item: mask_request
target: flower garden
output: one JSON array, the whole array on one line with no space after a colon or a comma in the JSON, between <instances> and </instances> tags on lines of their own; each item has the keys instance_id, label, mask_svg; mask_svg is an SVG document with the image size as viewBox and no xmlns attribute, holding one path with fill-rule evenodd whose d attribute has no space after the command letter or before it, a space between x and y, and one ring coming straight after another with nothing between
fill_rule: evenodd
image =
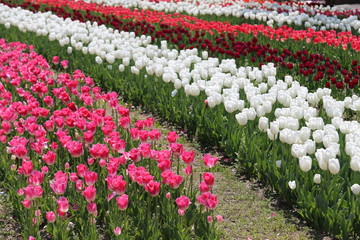
<instances>
[{"instance_id":1,"label":"flower garden","mask_svg":"<svg viewBox=\"0 0 360 240\"><path fill-rule=\"evenodd\" d=\"M133 119L125 101L139 105L184 129L202 143L220 148L227 157L234 159L238 168L262 181L277 192L279 198L296 207L298 212L312 227L344 239L360 236L360 126L359 122L360 100L359 96L360 60L360 10L346 10L299 2L229 0L173 1L155 0L0 0L0 148L3 154L0 158L0 179L4 184L24 239L222 239L217 230L223 218L215 209L220 203L213 186L218 183L212 172L219 159L207 153L199 157L178 141L178 132L163 133L155 127L153 118ZM166 146L158 143L160 138L166 138Z\"/></svg>"}]
</instances>

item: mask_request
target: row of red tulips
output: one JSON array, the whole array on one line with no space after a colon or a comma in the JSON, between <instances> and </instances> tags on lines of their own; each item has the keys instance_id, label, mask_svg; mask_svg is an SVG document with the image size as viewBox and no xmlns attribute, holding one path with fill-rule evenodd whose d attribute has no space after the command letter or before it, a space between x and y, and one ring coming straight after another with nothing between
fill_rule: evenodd
<instances>
[{"instance_id":1,"label":"row of red tulips","mask_svg":"<svg viewBox=\"0 0 360 240\"><path fill-rule=\"evenodd\" d=\"M182 144L177 143L178 136L175 131L167 133L168 148L160 151L158 143L162 133L156 129L152 118L136 121L131 118L129 109L121 105L115 92L105 93L95 86L93 80L77 70L72 74L65 73L55 74L45 59L34 51L32 47L21 43L7 43L1 38L0 43L0 65L1 73L0 94L1 142L0 149L8 154L1 155L0 168L5 174L5 185L22 228L24 238L33 239L41 239L49 235L56 239L67 239L76 236L81 239L98 239L99 235L115 238L130 239L140 236L147 239L157 239L168 236L212 238L217 238L213 223L213 211L218 203L216 195L211 194L215 176L210 172L200 173L202 181L196 188L194 176L195 172L194 165L195 155L193 151L186 151ZM203 158L205 165L210 170L219 159L206 154ZM65 69L68 63L64 59L61 64ZM59 59L55 56L53 63L58 65ZM217 216L217 221L221 221L223 217Z\"/></svg>"},{"instance_id":2,"label":"row of red tulips","mask_svg":"<svg viewBox=\"0 0 360 240\"><path fill-rule=\"evenodd\" d=\"M351 34L350 32L322 31L316 31L310 28L306 30L295 30L285 25L276 29L263 25L253 25L249 24L233 25L225 22L205 21L195 17L178 14L164 14L166 13L147 10L131 10L126 8L105 6L98 4L93 4L80 1L73 1L63 0L59 1L51 0L26 0L29 2L60 7L65 6L75 10L92 11L98 12L107 15L113 15L121 17L123 19L130 19L149 22L147 23L162 23L174 27L183 26L183 27L192 31L205 31L211 34L224 32L237 34L238 32L247 34L251 34L255 36L261 34L269 38L284 41L290 39L297 41L303 41L317 43L325 43L330 46L344 48L348 48L348 46L356 51L360 51L360 38Z\"/></svg>"}]
</instances>

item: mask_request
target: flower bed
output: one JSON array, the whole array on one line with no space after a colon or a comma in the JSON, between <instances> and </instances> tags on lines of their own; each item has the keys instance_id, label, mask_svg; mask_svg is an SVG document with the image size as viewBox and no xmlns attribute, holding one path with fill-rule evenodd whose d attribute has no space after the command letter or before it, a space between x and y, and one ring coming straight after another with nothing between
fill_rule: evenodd
<instances>
[{"instance_id":1,"label":"flower bed","mask_svg":"<svg viewBox=\"0 0 360 240\"><path fill-rule=\"evenodd\" d=\"M168 149L158 149L157 142L162 134L153 127L154 120L150 118L134 122L129 115L130 110L118 103L118 93L103 93L99 87L94 87L94 81L77 69L73 74L64 73L56 74L50 69L46 60L35 52L32 47L21 43L7 43L2 38L0 42L1 62L1 149L5 154L1 157L0 168L5 174L5 183L18 219L21 223L24 239L40 239L47 235L44 231L57 239L67 239L77 237L81 239L98 239L99 234L114 239L119 235L123 239L140 237L149 239L161 237L170 238L177 236L181 239L198 236L204 238L216 238L213 219L222 220L221 216L213 216L218 200L211 190L214 183L214 176L209 171L203 174L199 195L193 177L194 152L185 151L182 145L176 142L178 136L173 132L169 132L167 137L169 144ZM209 169L216 164L217 158L205 154L203 161ZM68 63L64 60L60 62L65 69ZM57 56L52 62L58 63ZM181 169L184 165L185 173Z\"/></svg>"},{"instance_id":2,"label":"flower bed","mask_svg":"<svg viewBox=\"0 0 360 240\"><path fill-rule=\"evenodd\" d=\"M249 19L254 20L258 23L265 22L269 26L281 26L284 24L293 25L300 28L305 29L310 27L319 30L336 29L342 31L353 31L358 34L360 33L360 22L357 17L360 15L359 11L347 12L338 11L329 7L315 7L304 4L299 4L294 3L288 4L281 4L267 1L257 2L244 2L240 1L225 3L217 1L175 2L171 2L161 1L157 3L145 0L85 0L88 2L107 5L108 6L120 6L128 8L150 9L156 11L160 11L168 13L178 13L196 16L200 15L213 16L214 18L223 16L237 19L231 22L241 19L245 20ZM341 18L336 17L341 15Z\"/></svg>"},{"instance_id":3,"label":"flower bed","mask_svg":"<svg viewBox=\"0 0 360 240\"><path fill-rule=\"evenodd\" d=\"M35 0L28 2L45 3L54 6L72 5L72 9L80 9L92 11L102 12L107 14L120 16L125 19L129 18L141 20L144 20L150 23L158 22L160 21L171 26L176 27L181 26L192 31L197 30L205 31L211 33L217 32L222 33L234 33L239 32L249 34L256 36L260 34L264 35L267 39L275 39L284 41L290 39L297 41L302 41L318 43L325 43L328 45L347 49L348 47L356 51L360 51L360 40L358 36L351 34L351 32L342 32L338 33L334 31L316 31L311 28L304 30L295 30L285 25L279 28L274 28L258 24L250 24L232 25L226 22L212 21L205 21L191 16L176 14L167 14L160 12L146 10L146 16L140 11L131 11L130 9L119 7L112 7L86 3L79 1L69 3L69 1Z\"/></svg>"},{"instance_id":4,"label":"flower bed","mask_svg":"<svg viewBox=\"0 0 360 240\"><path fill-rule=\"evenodd\" d=\"M341 89L352 89L356 87L358 83L360 68L359 62L355 60L339 63L338 58L328 57L315 51L302 50L293 53L286 48L281 49L275 48L271 48L269 44L265 45L258 43L258 39L254 38L249 42L236 41L240 38L230 34L224 34L214 37L207 36L201 32L193 32L180 27L172 28L167 25L162 24L153 26L140 21L134 23L131 21L125 23L117 17L104 20L95 14L98 12L84 16L77 10L68 14L65 7L57 8L52 6L52 11L58 15L64 18L70 17L84 22L88 20L102 22L119 30L133 30L137 35L148 34L155 40L170 40L172 44L181 49L198 47L209 52L210 56L216 55L220 60L226 57L235 57L240 65L252 62L253 65L261 67L264 63L273 61L277 65L279 76L284 76L289 73L295 77L294 69L301 76L311 78L305 84L310 88L315 90L319 87L325 87L341 90L335 92L342 96L344 93ZM76 40L71 43L72 48L87 50L86 42L80 40ZM23 4L22 6L35 11L41 7L38 5L31 5ZM353 94L351 91L344 94L347 95ZM346 67L347 64L352 67Z\"/></svg>"},{"instance_id":5,"label":"flower bed","mask_svg":"<svg viewBox=\"0 0 360 240\"><path fill-rule=\"evenodd\" d=\"M359 122L352 121L354 113L360 109L359 96L348 97L341 101L333 98L330 89L321 89L311 92L289 76L281 80L276 78L276 70L272 64L260 68L237 67L234 60L230 59L221 62L214 58L207 58L206 54L199 57L196 49L177 52L167 47L167 43L163 42L160 47L150 44L151 40L146 37L137 37L132 33L119 33L96 24L75 22L58 18L50 13L37 13L4 7L3 16L7 15L18 16L21 21L15 21L0 27L0 32L10 39L20 39L32 44L48 57L56 54L70 59L69 70L82 66L85 73L90 74L102 85L122 91L127 98L139 103L186 128L208 143L221 146L231 156L236 157L241 165L277 190L283 199L298 204L300 213L315 226L345 238L358 233L359 207L356 203L359 192L359 161L358 152ZM94 64L94 56L66 47L66 40L60 39L60 44L53 42L46 35L54 31L60 35L68 29L77 29L78 33L87 31L100 40L91 42L98 64ZM115 45L121 61L106 55L108 49L112 49L110 42ZM180 82L174 79L171 69L183 77ZM190 76L185 72L180 72L189 65ZM104 41L112 38L111 34L116 34L116 41ZM100 56L104 54L100 49L104 49L106 65ZM201 79L203 74L208 74L208 81ZM43 28L36 28L36 26L52 26ZM75 32L67 32L70 37Z\"/></svg>"}]
</instances>

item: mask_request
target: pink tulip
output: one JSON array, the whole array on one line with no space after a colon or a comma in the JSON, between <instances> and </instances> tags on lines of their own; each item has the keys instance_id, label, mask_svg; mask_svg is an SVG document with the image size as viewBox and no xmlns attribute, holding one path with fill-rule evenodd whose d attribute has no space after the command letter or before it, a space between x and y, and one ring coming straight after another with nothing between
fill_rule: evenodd
<instances>
[{"instance_id":1,"label":"pink tulip","mask_svg":"<svg viewBox=\"0 0 360 240\"><path fill-rule=\"evenodd\" d=\"M91 148L89 150L90 155L94 158L96 159L99 158L107 158L109 153L109 150L105 144L100 144L100 143L98 144L93 144Z\"/></svg>"},{"instance_id":2,"label":"pink tulip","mask_svg":"<svg viewBox=\"0 0 360 240\"><path fill-rule=\"evenodd\" d=\"M68 67L69 62L67 60L63 60L62 59L61 64L64 69L67 69Z\"/></svg>"},{"instance_id":3,"label":"pink tulip","mask_svg":"<svg viewBox=\"0 0 360 240\"><path fill-rule=\"evenodd\" d=\"M86 201L91 202L95 200L96 196L96 188L93 187L93 185L89 185L91 186L86 187L84 191L83 190L82 194L85 198Z\"/></svg>"},{"instance_id":4,"label":"pink tulip","mask_svg":"<svg viewBox=\"0 0 360 240\"><path fill-rule=\"evenodd\" d=\"M209 172L205 172L203 175L203 179L207 185L211 187L212 185L213 187L214 181L214 176L213 174Z\"/></svg>"},{"instance_id":5,"label":"pink tulip","mask_svg":"<svg viewBox=\"0 0 360 240\"><path fill-rule=\"evenodd\" d=\"M70 178L69 176L71 182L76 182L78 179L78 177L76 173L71 173L69 174Z\"/></svg>"},{"instance_id":6,"label":"pink tulip","mask_svg":"<svg viewBox=\"0 0 360 240\"><path fill-rule=\"evenodd\" d=\"M126 188L126 181L123 180L122 176L116 176L109 175L105 180L106 180L108 184L108 188L110 191L114 191L117 193L115 194L121 195L125 192Z\"/></svg>"},{"instance_id":7,"label":"pink tulip","mask_svg":"<svg viewBox=\"0 0 360 240\"><path fill-rule=\"evenodd\" d=\"M190 199L187 197L183 195L181 196L175 200L176 203L179 209L183 210L187 210L189 206L191 203Z\"/></svg>"},{"instance_id":8,"label":"pink tulip","mask_svg":"<svg viewBox=\"0 0 360 240\"><path fill-rule=\"evenodd\" d=\"M145 190L148 191L151 196L157 196L159 194L160 190L160 183L158 182L152 181L152 180L146 185Z\"/></svg>"},{"instance_id":9,"label":"pink tulip","mask_svg":"<svg viewBox=\"0 0 360 240\"><path fill-rule=\"evenodd\" d=\"M175 156L179 157L181 155L184 150L183 145L179 143L171 143L170 146L171 150Z\"/></svg>"},{"instance_id":10,"label":"pink tulip","mask_svg":"<svg viewBox=\"0 0 360 240\"><path fill-rule=\"evenodd\" d=\"M84 178L86 185L94 185L97 180L98 176L99 175L95 172L87 171L89 172L85 173Z\"/></svg>"},{"instance_id":11,"label":"pink tulip","mask_svg":"<svg viewBox=\"0 0 360 240\"><path fill-rule=\"evenodd\" d=\"M184 151L181 155L181 159L187 164L192 164L194 160L195 154L195 152L193 151Z\"/></svg>"},{"instance_id":12,"label":"pink tulip","mask_svg":"<svg viewBox=\"0 0 360 240\"><path fill-rule=\"evenodd\" d=\"M27 187L23 188L24 194L26 199L29 200L33 200L33 199L42 197L43 191L42 187L41 186L33 185L28 185Z\"/></svg>"},{"instance_id":13,"label":"pink tulip","mask_svg":"<svg viewBox=\"0 0 360 240\"><path fill-rule=\"evenodd\" d=\"M117 236L121 234L121 228L120 227L116 227L114 230L114 234Z\"/></svg>"},{"instance_id":14,"label":"pink tulip","mask_svg":"<svg viewBox=\"0 0 360 240\"><path fill-rule=\"evenodd\" d=\"M171 198L171 193L169 192L167 193L166 194L166 198L169 199Z\"/></svg>"},{"instance_id":15,"label":"pink tulip","mask_svg":"<svg viewBox=\"0 0 360 240\"><path fill-rule=\"evenodd\" d=\"M121 196L116 198L117 202L117 204L120 210L126 210L128 206L128 195L124 194L122 195Z\"/></svg>"},{"instance_id":16,"label":"pink tulip","mask_svg":"<svg viewBox=\"0 0 360 240\"><path fill-rule=\"evenodd\" d=\"M79 177L84 177L84 175L88 170L87 166L83 164L79 164L76 168L77 169L77 173Z\"/></svg>"},{"instance_id":17,"label":"pink tulip","mask_svg":"<svg viewBox=\"0 0 360 240\"><path fill-rule=\"evenodd\" d=\"M148 158L150 157L151 149L151 144L147 143L141 143L138 148L139 149L141 154L143 158Z\"/></svg>"},{"instance_id":18,"label":"pink tulip","mask_svg":"<svg viewBox=\"0 0 360 240\"><path fill-rule=\"evenodd\" d=\"M210 192L206 192L197 197L198 202L206 207L206 208L211 209L215 209L218 203L217 197L216 195L212 195Z\"/></svg>"},{"instance_id":19,"label":"pink tulip","mask_svg":"<svg viewBox=\"0 0 360 240\"><path fill-rule=\"evenodd\" d=\"M65 193L67 186L67 182L62 179L58 179L60 180L54 180L50 181L50 186L52 190L53 190L56 195L61 195Z\"/></svg>"},{"instance_id":20,"label":"pink tulip","mask_svg":"<svg viewBox=\"0 0 360 240\"><path fill-rule=\"evenodd\" d=\"M29 180L28 180L30 184L35 185L40 185L43 181L44 177L44 173L40 172L35 170L36 171L32 171L32 173L30 175Z\"/></svg>"},{"instance_id":21,"label":"pink tulip","mask_svg":"<svg viewBox=\"0 0 360 240\"><path fill-rule=\"evenodd\" d=\"M183 181L183 178L181 176L174 173L170 170L165 170L161 175L161 176L164 180L164 183L168 185L174 189L176 189L180 186Z\"/></svg>"},{"instance_id":22,"label":"pink tulip","mask_svg":"<svg viewBox=\"0 0 360 240\"><path fill-rule=\"evenodd\" d=\"M69 203L66 197L60 197L57 201L58 206L58 210L63 213L64 213L68 212L69 208Z\"/></svg>"},{"instance_id":23,"label":"pink tulip","mask_svg":"<svg viewBox=\"0 0 360 240\"><path fill-rule=\"evenodd\" d=\"M152 129L152 130L148 132L148 134L151 140L155 141L159 139L160 139L161 135L161 132L160 131L156 129Z\"/></svg>"},{"instance_id":24,"label":"pink tulip","mask_svg":"<svg viewBox=\"0 0 360 240\"><path fill-rule=\"evenodd\" d=\"M47 153L42 156L43 161L48 165L53 165L55 163L56 157L56 153L52 152L53 151L48 151Z\"/></svg>"},{"instance_id":25,"label":"pink tulip","mask_svg":"<svg viewBox=\"0 0 360 240\"><path fill-rule=\"evenodd\" d=\"M87 207L86 207L90 215L91 213L93 216L97 216L98 212L97 211L97 205L94 203L92 202L88 204Z\"/></svg>"},{"instance_id":26,"label":"pink tulip","mask_svg":"<svg viewBox=\"0 0 360 240\"><path fill-rule=\"evenodd\" d=\"M60 57L58 56L54 56L52 59L52 63L57 65L57 63L58 65L60 61Z\"/></svg>"},{"instance_id":27,"label":"pink tulip","mask_svg":"<svg viewBox=\"0 0 360 240\"><path fill-rule=\"evenodd\" d=\"M186 172L184 173L188 175L192 174L192 170L193 170L191 165L187 165L184 170L183 168L183 171Z\"/></svg>"},{"instance_id":28,"label":"pink tulip","mask_svg":"<svg viewBox=\"0 0 360 240\"><path fill-rule=\"evenodd\" d=\"M199 187L201 193L202 193L210 191L210 187L206 184L207 183L203 181L203 183L202 181Z\"/></svg>"},{"instance_id":29,"label":"pink tulip","mask_svg":"<svg viewBox=\"0 0 360 240\"><path fill-rule=\"evenodd\" d=\"M177 136L176 131L172 131L174 132L168 132L167 141L168 139L169 143L175 143L177 141L178 135Z\"/></svg>"},{"instance_id":30,"label":"pink tulip","mask_svg":"<svg viewBox=\"0 0 360 240\"><path fill-rule=\"evenodd\" d=\"M25 198L22 202L23 206L28 209L31 208L32 204L32 202L30 200L26 199Z\"/></svg>"},{"instance_id":31,"label":"pink tulip","mask_svg":"<svg viewBox=\"0 0 360 240\"><path fill-rule=\"evenodd\" d=\"M20 174L22 174L26 176L29 176L33 170L33 165L32 161L28 161L24 159L22 162L22 164L19 168L18 170Z\"/></svg>"},{"instance_id":32,"label":"pink tulip","mask_svg":"<svg viewBox=\"0 0 360 240\"><path fill-rule=\"evenodd\" d=\"M106 167L107 163L108 162L104 159L100 159L99 162L99 166L103 168L104 167Z\"/></svg>"},{"instance_id":33,"label":"pink tulip","mask_svg":"<svg viewBox=\"0 0 360 240\"><path fill-rule=\"evenodd\" d=\"M211 154L206 154L205 156L204 154L203 160L205 165L210 168L214 167L216 163L218 160L218 158L210 155Z\"/></svg>"},{"instance_id":34,"label":"pink tulip","mask_svg":"<svg viewBox=\"0 0 360 240\"><path fill-rule=\"evenodd\" d=\"M46 219L49 220L47 221L51 223L55 222L56 218L56 216L54 212L52 211L46 213Z\"/></svg>"},{"instance_id":35,"label":"pink tulip","mask_svg":"<svg viewBox=\"0 0 360 240\"><path fill-rule=\"evenodd\" d=\"M77 192L81 192L84 188L84 184L82 180L77 180L75 183L75 188Z\"/></svg>"}]
</instances>

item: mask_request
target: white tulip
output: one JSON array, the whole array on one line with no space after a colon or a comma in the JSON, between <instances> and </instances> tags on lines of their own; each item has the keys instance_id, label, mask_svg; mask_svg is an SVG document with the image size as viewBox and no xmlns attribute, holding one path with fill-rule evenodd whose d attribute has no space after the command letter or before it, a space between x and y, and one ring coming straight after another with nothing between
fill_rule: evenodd
<instances>
[{"instance_id":1,"label":"white tulip","mask_svg":"<svg viewBox=\"0 0 360 240\"><path fill-rule=\"evenodd\" d=\"M340 170L340 164L338 159L336 158L333 158L329 159L328 167L330 172L334 175L338 173Z\"/></svg>"},{"instance_id":2,"label":"white tulip","mask_svg":"<svg viewBox=\"0 0 360 240\"><path fill-rule=\"evenodd\" d=\"M358 184L353 184L351 187L351 192L352 190L353 194L358 195L360 194L360 185Z\"/></svg>"},{"instance_id":3,"label":"white tulip","mask_svg":"<svg viewBox=\"0 0 360 240\"><path fill-rule=\"evenodd\" d=\"M243 113L239 113L235 115L236 119L241 126L247 125L246 124L248 120L247 115Z\"/></svg>"},{"instance_id":4,"label":"white tulip","mask_svg":"<svg viewBox=\"0 0 360 240\"><path fill-rule=\"evenodd\" d=\"M298 144L293 144L291 148L291 152L292 156L296 158L300 158L306 155L307 151L306 152L306 147L304 145Z\"/></svg>"},{"instance_id":5,"label":"white tulip","mask_svg":"<svg viewBox=\"0 0 360 240\"><path fill-rule=\"evenodd\" d=\"M288 184L291 190L294 190L296 187L296 182L294 181L289 181Z\"/></svg>"},{"instance_id":6,"label":"white tulip","mask_svg":"<svg viewBox=\"0 0 360 240\"><path fill-rule=\"evenodd\" d=\"M350 166L353 171L360 171L360 156L355 156L353 157L352 157L350 162Z\"/></svg>"},{"instance_id":7,"label":"white tulip","mask_svg":"<svg viewBox=\"0 0 360 240\"><path fill-rule=\"evenodd\" d=\"M103 61L102 61L101 57L97 56L95 58L96 63L100 65L101 65Z\"/></svg>"},{"instance_id":8,"label":"white tulip","mask_svg":"<svg viewBox=\"0 0 360 240\"><path fill-rule=\"evenodd\" d=\"M276 162L276 166L277 168L281 168L281 160L277 160Z\"/></svg>"},{"instance_id":9,"label":"white tulip","mask_svg":"<svg viewBox=\"0 0 360 240\"><path fill-rule=\"evenodd\" d=\"M316 174L315 173L314 178L313 180L315 184L320 184L321 182L321 175L320 174Z\"/></svg>"},{"instance_id":10,"label":"white tulip","mask_svg":"<svg viewBox=\"0 0 360 240\"><path fill-rule=\"evenodd\" d=\"M261 117L259 120L258 126L260 131L264 132L267 131L268 127L268 118L264 117Z\"/></svg>"},{"instance_id":11,"label":"white tulip","mask_svg":"<svg viewBox=\"0 0 360 240\"><path fill-rule=\"evenodd\" d=\"M305 172L307 172L311 169L312 163L312 159L308 156L302 156L304 157L300 157L299 160L300 169Z\"/></svg>"}]
</instances>

